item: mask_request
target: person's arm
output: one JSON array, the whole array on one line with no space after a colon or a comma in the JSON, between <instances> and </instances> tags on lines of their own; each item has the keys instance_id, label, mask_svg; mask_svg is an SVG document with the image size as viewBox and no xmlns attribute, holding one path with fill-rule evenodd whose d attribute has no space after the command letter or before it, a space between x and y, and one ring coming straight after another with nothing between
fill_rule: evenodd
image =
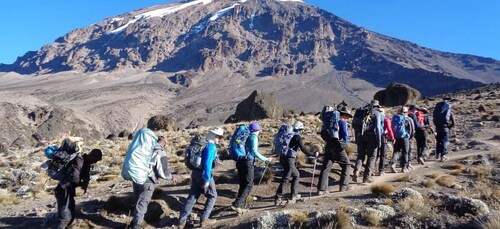
<instances>
[{"instance_id":1,"label":"person's arm","mask_svg":"<svg viewBox=\"0 0 500 229\"><path fill-rule=\"evenodd\" d=\"M314 155L308 151L305 147L303 142L301 136L297 134L298 135L294 135L290 142L291 146L294 141L295 141L295 145L296 143L299 149L300 148L301 151L308 156L313 156L314 158Z\"/></svg>"},{"instance_id":2,"label":"person's arm","mask_svg":"<svg viewBox=\"0 0 500 229\"><path fill-rule=\"evenodd\" d=\"M216 153L216 149L215 144L211 143L209 143L205 148L202 153L202 162L203 168L202 177L205 184L206 185L208 185L212 176L212 169L213 161L215 158Z\"/></svg>"},{"instance_id":3,"label":"person's arm","mask_svg":"<svg viewBox=\"0 0 500 229\"><path fill-rule=\"evenodd\" d=\"M259 153L258 148L258 136L254 134L250 134L249 138L250 140L250 148L251 152L250 153L255 157L262 161L268 161L268 158L265 157Z\"/></svg>"},{"instance_id":4,"label":"person's arm","mask_svg":"<svg viewBox=\"0 0 500 229\"><path fill-rule=\"evenodd\" d=\"M348 144L349 142L348 129L346 121L340 119L339 124L340 127L339 136L340 134L339 139L343 140L345 144Z\"/></svg>"},{"instance_id":5,"label":"person's arm","mask_svg":"<svg viewBox=\"0 0 500 229\"><path fill-rule=\"evenodd\" d=\"M170 172L169 171L168 162L167 158L166 153L163 148L162 150L157 150L157 157L155 165L155 171L157 175L157 177L167 180L172 180L173 178Z\"/></svg>"},{"instance_id":6,"label":"person's arm","mask_svg":"<svg viewBox=\"0 0 500 229\"><path fill-rule=\"evenodd\" d=\"M450 124L448 126L449 128L453 128L455 125L455 123L454 118L452 113L450 113Z\"/></svg>"},{"instance_id":7,"label":"person's arm","mask_svg":"<svg viewBox=\"0 0 500 229\"><path fill-rule=\"evenodd\" d=\"M381 121L382 116L377 110L376 115L376 133L378 144L377 142L377 147L380 147L382 142L382 134L383 132L381 122L382 124L382 119Z\"/></svg>"},{"instance_id":8,"label":"person's arm","mask_svg":"<svg viewBox=\"0 0 500 229\"><path fill-rule=\"evenodd\" d=\"M387 136L390 140L394 139L394 133L392 127L392 123L390 119L389 118L385 118L384 121L384 128L386 128L387 132Z\"/></svg>"}]
</instances>

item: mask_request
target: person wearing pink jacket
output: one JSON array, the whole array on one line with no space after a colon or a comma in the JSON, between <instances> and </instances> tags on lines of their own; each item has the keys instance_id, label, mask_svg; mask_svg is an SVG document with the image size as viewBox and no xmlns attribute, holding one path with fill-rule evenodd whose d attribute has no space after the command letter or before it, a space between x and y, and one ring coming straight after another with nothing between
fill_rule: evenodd
<instances>
[{"instance_id":1,"label":"person wearing pink jacket","mask_svg":"<svg viewBox=\"0 0 500 229\"><path fill-rule=\"evenodd\" d=\"M380 158L379 165L379 171L378 175L382 175L386 173L384 171L387 158L387 147L388 141L390 141L394 144L394 134L392 129L391 120L387 117L385 115L385 111L383 108L379 108L379 112L384 116L384 128L383 126L384 133L382 137L382 142L381 147L378 148L378 157Z\"/></svg>"}]
</instances>

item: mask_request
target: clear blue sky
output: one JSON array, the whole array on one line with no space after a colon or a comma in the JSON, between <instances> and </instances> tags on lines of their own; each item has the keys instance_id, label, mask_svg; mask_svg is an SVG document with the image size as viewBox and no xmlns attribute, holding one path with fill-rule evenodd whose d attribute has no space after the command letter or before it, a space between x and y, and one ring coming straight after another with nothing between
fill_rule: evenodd
<instances>
[{"instance_id":1,"label":"clear blue sky","mask_svg":"<svg viewBox=\"0 0 500 229\"><path fill-rule=\"evenodd\" d=\"M309 3L329 11L355 24L376 32L416 43L422 46L438 50L459 53L465 53L494 58L500 61L500 0L304 0ZM0 63L13 63L17 57L28 51L40 49L43 45L52 43L55 39L74 29L87 26L108 17L127 12L136 9L163 3L174 2L170 0L46 0L0 0Z\"/></svg>"}]
</instances>

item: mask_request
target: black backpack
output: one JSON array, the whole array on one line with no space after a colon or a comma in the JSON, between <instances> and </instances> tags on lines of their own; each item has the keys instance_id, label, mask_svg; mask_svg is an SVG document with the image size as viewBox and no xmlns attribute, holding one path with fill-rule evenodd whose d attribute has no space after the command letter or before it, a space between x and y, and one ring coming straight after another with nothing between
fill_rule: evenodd
<instances>
[{"instance_id":1,"label":"black backpack","mask_svg":"<svg viewBox=\"0 0 500 229\"><path fill-rule=\"evenodd\" d=\"M205 147L208 143L206 139L198 133L194 135L194 136L191 140L190 144L186 150L185 151L184 156L184 160L185 164L189 169L193 170L197 169L198 170L202 169L201 161L202 157L202 153Z\"/></svg>"}]
</instances>

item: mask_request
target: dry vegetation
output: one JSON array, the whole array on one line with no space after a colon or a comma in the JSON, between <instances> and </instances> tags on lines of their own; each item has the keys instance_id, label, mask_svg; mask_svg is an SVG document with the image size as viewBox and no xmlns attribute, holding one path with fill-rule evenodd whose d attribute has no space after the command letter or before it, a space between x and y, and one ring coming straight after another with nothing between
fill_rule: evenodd
<instances>
[{"instance_id":1,"label":"dry vegetation","mask_svg":"<svg viewBox=\"0 0 500 229\"><path fill-rule=\"evenodd\" d=\"M301 228L309 219L308 215L302 211L292 210L290 213L289 227L292 228Z\"/></svg>"},{"instance_id":2,"label":"dry vegetation","mask_svg":"<svg viewBox=\"0 0 500 229\"><path fill-rule=\"evenodd\" d=\"M370 186L370 189L372 193L378 195L382 195L387 196L393 193L396 189L394 186L388 183L381 183Z\"/></svg>"},{"instance_id":3,"label":"dry vegetation","mask_svg":"<svg viewBox=\"0 0 500 229\"><path fill-rule=\"evenodd\" d=\"M436 183L442 186L446 187L450 187L455 184L455 179L452 177L445 175L443 175L436 179Z\"/></svg>"}]
</instances>

